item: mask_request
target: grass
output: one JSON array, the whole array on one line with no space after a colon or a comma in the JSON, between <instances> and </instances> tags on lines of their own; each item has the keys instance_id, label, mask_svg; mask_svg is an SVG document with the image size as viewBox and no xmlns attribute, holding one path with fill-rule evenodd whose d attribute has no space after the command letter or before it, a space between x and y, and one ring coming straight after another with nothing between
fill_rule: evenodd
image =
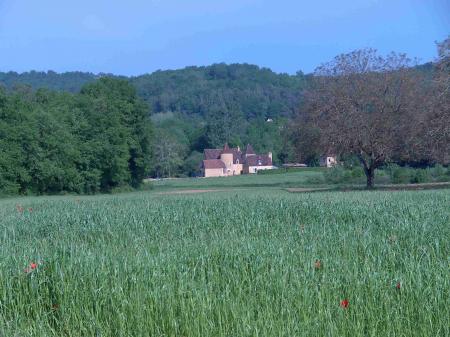
<instances>
[{"instance_id":1,"label":"grass","mask_svg":"<svg viewBox=\"0 0 450 337\"><path fill-rule=\"evenodd\" d=\"M228 177L206 178L184 178L168 179L153 181L151 183L156 190L189 189L195 189L236 188L263 187L273 187L277 188L284 187L295 187L301 185L306 185L311 186L323 184L323 168L316 168L314 169L306 169L303 171L298 171L280 174L252 174Z\"/></svg>"},{"instance_id":2,"label":"grass","mask_svg":"<svg viewBox=\"0 0 450 337\"><path fill-rule=\"evenodd\" d=\"M330 190L341 191L362 190L366 189L366 179L361 169L347 170L343 168L330 169L317 167L310 168L292 169L287 171L283 169L263 171L263 174L254 174L228 177L206 178L179 178L148 181L150 187L155 191L162 192L194 190L246 190L256 188L265 188L266 191L278 190L281 188L288 189L311 190L315 189L320 190ZM390 177L388 170L377 170L375 180L375 190L382 190L430 189L448 188L450 183L445 183L433 181L417 184L404 184L394 183ZM418 170L398 168L397 172L406 172L411 175L427 170ZM439 178L446 178L448 175L443 175Z\"/></svg>"},{"instance_id":3,"label":"grass","mask_svg":"<svg viewBox=\"0 0 450 337\"><path fill-rule=\"evenodd\" d=\"M0 199L0 336L450 336L450 286L449 282L450 190L393 192L378 191L330 192L296 194L274 189L250 188L246 190L192 195L161 195L152 191L109 196ZM23 270L32 262L38 263L37 268L28 273ZM349 308L339 307L342 299L349 299ZM321 260L321 268L315 269L315 260ZM17 203L25 209L17 211ZM254 182L261 182L256 175Z\"/></svg>"}]
</instances>

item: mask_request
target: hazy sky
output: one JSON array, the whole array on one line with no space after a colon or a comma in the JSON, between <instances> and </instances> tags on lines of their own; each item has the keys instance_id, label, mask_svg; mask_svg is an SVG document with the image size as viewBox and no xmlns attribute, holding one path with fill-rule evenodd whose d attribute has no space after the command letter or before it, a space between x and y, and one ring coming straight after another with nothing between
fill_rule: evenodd
<instances>
[{"instance_id":1,"label":"hazy sky","mask_svg":"<svg viewBox=\"0 0 450 337\"><path fill-rule=\"evenodd\" d=\"M318 65L341 53L364 47L373 47L384 53L391 51L405 52L426 62L437 56L434 41L444 39L450 32L450 0L280 0L276 1L254 0L0 0L0 71L54 70L60 72L74 70L132 75L145 73L160 69L175 69L190 65L206 65L219 62L245 62L269 67L278 72L295 73L298 69L309 73Z\"/></svg>"}]
</instances>

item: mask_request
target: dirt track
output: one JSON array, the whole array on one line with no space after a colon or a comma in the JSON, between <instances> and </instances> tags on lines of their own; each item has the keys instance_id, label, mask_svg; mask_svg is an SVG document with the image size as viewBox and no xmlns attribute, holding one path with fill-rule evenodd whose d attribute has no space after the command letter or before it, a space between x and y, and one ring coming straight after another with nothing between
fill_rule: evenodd
<instances>
[{"instance_id":1,"label":"dirt track","mask_svg":"<svg viewBox=\"0 0 450 337\"><path fill-rule=\"evenodd\" d=\"M190 189L188 190L179 190L175 191L161 192L157 194L162 195L181 194L193 194L202 193L219 192L228 191L224 189L220 190L221 189Z\"/></svg>"}]
</instances>

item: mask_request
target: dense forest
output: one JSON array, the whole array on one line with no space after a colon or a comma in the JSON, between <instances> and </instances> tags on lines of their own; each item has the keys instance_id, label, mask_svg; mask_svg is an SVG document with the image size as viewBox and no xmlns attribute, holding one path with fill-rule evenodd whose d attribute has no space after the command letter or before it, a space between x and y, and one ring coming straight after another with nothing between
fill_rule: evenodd
<instances>
[{"instance_id":1,"label":"dense forest","mask_svg":"<svg viewBox=\"0 0 450 337\"><path fill-rule=\"evenodd\" d=\"M334 76L332 72L338 70L346 56L336 57L329 74L277 74L269 69L247 64L216 64L204 67L189 67L178 70L160 71L136 77L127 77L77 72L59 74L54 72L0 73L0 192L5 193L52 193L61 192L92 193L139 185L143 177L193 176L198 173L203 149L222 146L226 142L233 146L251 143L257 152L273 151L275 164L291 161L299 161L314 165L321 153L332 150L324 145L335 142L329 140L323 144L325 129L313 121L314 111L331 111L327 104L342 94L343 87L338 82L334 94L328 86L335 80L349 78L349 99L363 100L366 107L342 105L342 113L355 109L362 111L361 119L369 122L375 116L376 96L352 96L355 92L353 74ZM414 73L415 82L421 82L421 89L406 92L418 102L415 117L436 115L435 124L440 125L439 118L445 117L440 142L447 146L448 138L445 112L448 100L441 98L441 103L422 107L420 97L435 92L436 73L445 74L440 67L431 63L411 68L404 77L394 76L391 82L405 79L414 82L409 74ZM439 156L408 157L403 154L389 158L398 162L412 161L430 163L439 162ZM357 78L363 88L372 94L375 90L366 85L373 76L360 73ZM400 74L401 69L392 69L384 73ZM332 127L326 118L337 118L335 114L321 120ZM347 54L348 59L354 62L355 54ZM314 101L310 93L320 93ZM347 148L344 152L354 153L354 149ZM327 93L331 98L321 103ZM362 130L370 126L361 124ZM428 138L435 143L436 138Z\"/></svg>"},{"instance_id":2,"label":"dense forest","mask_svg":"<svg viewBox=\"0 0 450 337\"><path fill-rule=\"evenodd\" d=\"M27 87L18 87L10 93L0 89L0 191L5 194L33 194L56 193L62 191L80 193L95 193L101 191L109 191L127 186L138 186L149 171L152 154L152 130L146 105L136 96L135 89L125 80L103 78L85 86L76 94L51 91L47 89L32 90Z\"/></svg>"}]
</instances>

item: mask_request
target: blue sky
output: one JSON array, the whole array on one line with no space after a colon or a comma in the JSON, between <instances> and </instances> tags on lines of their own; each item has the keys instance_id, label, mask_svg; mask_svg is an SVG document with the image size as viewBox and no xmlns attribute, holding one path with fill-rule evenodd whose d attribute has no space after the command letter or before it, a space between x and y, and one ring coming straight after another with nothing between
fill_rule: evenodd
<instances>
[{"instance_id":1,"label":"blue sky","mask_svg":"<svg viewBox=\"0 0 450 337\"><path fill-rule=\"evenodd\" d=\"M275 71L293 73L299 70L310 72L321 63L329 60L337 54L364 47L373 47L384 53L391 51L404 52L425 62L432 60L436 55L435 41L443 40L450 32L450 0L280 0L276 1L254 0L15 0L0 0L0 71L54 70L59 72L76 70L131 75L136 75L162 69L176 69L191 65L206 65L219 62L233 63L244 62L269 67Z\"/></svg>"}]
</instances>

